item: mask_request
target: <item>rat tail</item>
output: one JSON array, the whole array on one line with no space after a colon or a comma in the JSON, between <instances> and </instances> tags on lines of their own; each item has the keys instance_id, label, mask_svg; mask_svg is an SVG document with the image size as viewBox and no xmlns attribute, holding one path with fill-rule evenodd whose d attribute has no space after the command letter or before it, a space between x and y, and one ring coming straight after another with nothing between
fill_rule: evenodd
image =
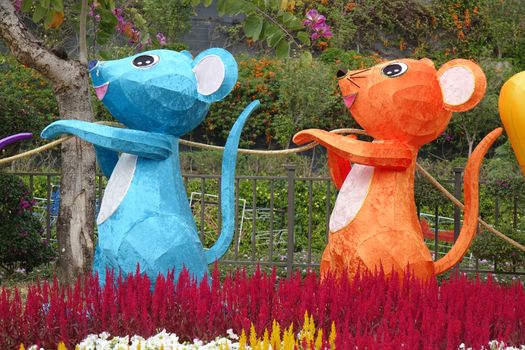
<instances>
[{"instance_id":1,"label":"rat tail","mask_svg":"<svg viewBox=\"0 0 525 350\"><path fill-rule=\"evenodd\" d=\"M224 151L221 169L221 200L222 226L220 235L217 241L209 250L205 251L205 257L208 264L210 264L221 258L225 254L231 243L233 238L234 226L235 205L234 200L234 180L239 141L244 124L254 110L258 108L261 103L257 100L253 100L244 110L236 121L231 130L226 143Z\"/></svg>"},{"instance_id":2,"label":"rat tail","mask_svg":"<svg viewBox=\"0 0 525 350\"><path fill-rule=\"evenodd\" d=\"M484 137L475 149L468 161L465 169L464 178L464 213L463 224L457 240L448 253L443 257L434 263L435 274L439 274L447 271L458 263L463 257L468 249L476 234L478 225L479 199L479 172L482 161L487 151L495 141L502 134L502 128L497 128Z\"/></svg>"}]
</instances>

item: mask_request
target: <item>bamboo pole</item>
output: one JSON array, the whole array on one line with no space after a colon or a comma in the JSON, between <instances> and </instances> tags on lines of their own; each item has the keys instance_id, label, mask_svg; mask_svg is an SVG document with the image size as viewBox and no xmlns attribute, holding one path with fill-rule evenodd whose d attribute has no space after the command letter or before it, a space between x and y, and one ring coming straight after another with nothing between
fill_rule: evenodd
<instances>
[{"instance_id":1,"label":"bamboo pole","mask_svg":"<svg viewBox=\"0 0 525 350\"><path fill-rule=\"evenodd\" d=\"M460 209L464 210L464 205L445 188L431 175L419 164L417 164L418 171L422 173L430 182ZM501 239L512 245L516 248L524 252L525 252L525 246L517 242L494 228L486 222L480 217L477 218L479 222L484 228Z\"/></svg>"}]
</instances>

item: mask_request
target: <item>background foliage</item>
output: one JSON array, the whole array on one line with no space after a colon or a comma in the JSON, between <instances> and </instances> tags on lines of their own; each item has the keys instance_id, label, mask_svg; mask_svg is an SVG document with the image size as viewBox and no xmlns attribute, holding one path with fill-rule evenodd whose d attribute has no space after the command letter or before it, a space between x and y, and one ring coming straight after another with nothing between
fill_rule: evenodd
<instances>
[{"instance_id":1,"label":"background foliage","mask_svg":"<svg viewBox=\"0 0 525 350\"><path fill-rule=\"evenodd\" d=\"M6 271L11 273L17 268L28 271L41 264L50 261L54 255L49 242L42 238L43 230L41 225L37 218L32 214L33 199L27 188L19 177L7 174L0 173L0 267Z\"/></svg>"},{"instance_id":2,"label":"background foliage","mask_svg":"<svg viewBox=\"0 0 525 350\"><path fill-rule=\"evenodd\" d=\"M442 181L452 178L454 166L463 166L470 152L484 135L500 124L497 111L497 98L501 84L513 74L525 69L525 8L521 0L392 0L387 2L379 0L220 0L214 3L220 15L245 14L239 18L241 30L231 30L232 35L252 56L238 55L239 81L230 95L222 101L213 105L206 119L189 137L195 140L223 145L235 120L249 101L260 99L263 107L249 120L249 132L244 133L241 146L270 149L291 147L291 137L296 131L311 127L326 129L357 126L340 100L335 77L338 68L357 69L371 66L383 60L404 57L433 59L437 68L448 60L458 57L473 59L482 65L489 82L485 99L471 111L454 115L448 128L439 138L421 150L419 159ZM212 5L210 0L156 1L90 0L89 28L90 58L108 59L126 56L142 50L161 47L180 50L187 47L179 41L190 28L196 5ZM34 71L18 64L7 54L0 57L0 136L26 131L37 134L59 115L51 88ZM489 154L482 178L488 183L482 190L481 215L495 220L494 208L497 200L500 210L499 221L504 229L523 243L523 236L513 224L513 198L516 193L521 204L525 186L523 177L505 138L501 137L493 152ZM75 56L76 36L80 7L72 2L57 0L15 0L21 7L20 15L45 26L34 28L34 34L59 55ZM316 150L306 157L278 158L268 160L240 157L239 162L240 173L261 175L282 173L284 161L300 164L300 174L326 175L324 151ZM421 209L432 212L437 204L441 215L452 217L453 208L443 204L447 201L425 181L417 181L416 198ZM184 171L219 173L220 156L207 152L194 152L189 156L183 156ZM323 15L331 34L313 39L314 28L305 22L312 9ZM488 251L480 248L491 245L482 238L476 240L474 250L481 259ZM94 98L97 119L112 119L104 107ZM316 235L322 243L323 221L315 217ZM268 185L260 183L261 198L268 198ZM499 261L508 255L504 249L495 249ZM298 185L298 198L304 198L305 189ZM304 203L298 203L298 215L304 215Z\"/></svg>"}]
</instances>

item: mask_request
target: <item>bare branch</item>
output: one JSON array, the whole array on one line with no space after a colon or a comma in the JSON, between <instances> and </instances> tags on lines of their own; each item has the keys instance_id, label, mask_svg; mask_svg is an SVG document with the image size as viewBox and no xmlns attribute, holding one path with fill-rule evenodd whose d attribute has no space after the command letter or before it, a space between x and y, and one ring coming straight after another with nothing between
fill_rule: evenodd
<instances>
[{"instance_id":1,"label":"bare branch","mask_svg":"<svg viewBox=\"0 0 525 350\"><path fill-rule=\"evenodd\" d=\"M52 81L56 86L60 86L71 74L73 70L76 70L73 63L59 58L41 44L30 32L25 26L16 13L15 9L10 0L0 0L0 36L9 48L11 52L20 63L35 69L48 79Z\"/></svg>"},{"instance_id":2,"label":"bare branch","mask_svg":"<svg viewBox=\"0 0 525 350\"><path fill-rule=\"evenodd\" d=\"M86 39L87 33L86 27L87 7L87 0L82 0L81 10L80 17L79 40L79 59L81 64L87 65L87 56L88 52L87 47L87 37Z\"/></svg>"}]
</instances>

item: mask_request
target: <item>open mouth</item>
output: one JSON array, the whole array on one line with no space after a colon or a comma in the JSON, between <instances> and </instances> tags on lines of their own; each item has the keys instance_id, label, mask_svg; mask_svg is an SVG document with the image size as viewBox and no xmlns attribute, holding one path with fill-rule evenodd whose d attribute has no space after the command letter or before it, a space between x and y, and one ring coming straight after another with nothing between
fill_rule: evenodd
<instances>
[{"instance_id":1,"label":"open mouth","mask_svg":"<svg viewBox=\"0 0 525 350\"><path fill-rule=\"evenodd\" d=\"M347 108L351 108L351 107L355 101L356 97L357 97L357 93L353 94L351 94L343 97L344 102Z\"/></svg>"},{"instance_id":2,"label":"open mouth","mask_svg":"<svg viewBox=\"0 0 525 350\"><path fill-rule=\"evenodd\" d=\"M107 82L103 84L95 87L94 85L94 88L98 99L101 100L103 99L107 92L109 84L109 82Z\"/></svg>"}]
</instances>

